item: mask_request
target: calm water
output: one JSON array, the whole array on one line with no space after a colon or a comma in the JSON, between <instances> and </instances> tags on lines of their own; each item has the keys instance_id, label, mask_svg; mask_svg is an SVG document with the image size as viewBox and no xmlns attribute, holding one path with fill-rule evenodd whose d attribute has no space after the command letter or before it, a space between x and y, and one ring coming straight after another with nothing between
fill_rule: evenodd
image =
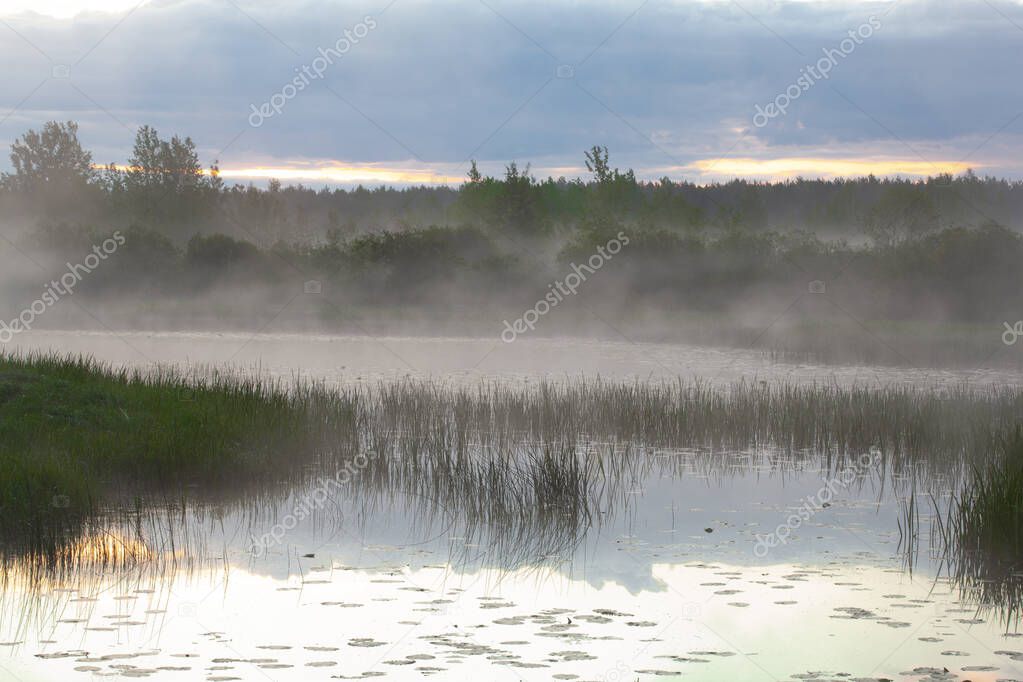
<instances>
[{"instance_id":1,"label":"calm water","mask_svg":"<svg viewBox=\"0 0 1023 682\"><path fill-rule=\"evenodd\" d=\"M48 349L91 355L107 363L145 367L155 365L230 367L239 371L286 378L295 376L312 377L332 383L376 382L409 376L472 384L481 380L534 381L543 378L556 380L598 376L616 379L643 380L667 377L697 377L720 384L753 379L796 383L819 382L867 385L906 383L930 386L968 381L973 384L1023 384L1023 373L998 369L952 370L857 366L832 366L771 362L761 351L645 343L521 338L508 345L497 339L339 336L299 335L295 334L102 332L46 332L19 334L7 347L26 349Z\"/></svg>"},{"instance_id":2,"label":"calm water","mask_svg":"<svg viewBox=\"0 0 1023 682\"><path fill-rule=\"evenodd\" d=\"M899 546L899 497L908 490L865 462L853 473L824 470L814 458L786 459L766 450L709 456L698 452L654 450L584 526L570 520L544 529L513 523L498 529L469 525L439 499L410 498L382 487L355 501L335 495L310 508L316 490L296 491L288 498L147 520L139 535L125 527L93 541L146 557L131 570L91 569L34 581L23 567L10 572L0 611L0 679L69 680L106 676L218 680L417 679L425 674L454 680L626 680L1023 679L1023 640L994 613L963 602L939 573L923 532L912 573ZM638 379L680 375L725 383L741 378L771 381L862 383L1019 383L1014 375L769 364L758 354L683 347L521 340L510 346L489 341L184 334L45 334L18 338L23 347L85 352L116 363L224 366L283 377L299 374L335 383L388 380L408 374L459 383L491 379L519 382L585 376ZM818 500L831 481L828 505L805 513L808 495ZM280 539L253 553L253 540L276 533ZM786 538L767 547L761 539L772 533Z\"/></svg>"}]
</instances>

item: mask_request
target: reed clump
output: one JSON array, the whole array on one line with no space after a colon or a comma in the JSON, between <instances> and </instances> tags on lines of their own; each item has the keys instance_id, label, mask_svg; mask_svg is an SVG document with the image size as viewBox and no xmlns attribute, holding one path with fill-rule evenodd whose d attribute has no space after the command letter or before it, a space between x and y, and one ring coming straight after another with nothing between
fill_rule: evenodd
<instances>
[{"instance_id":1,"label":"reed clump","mask_svg":"<svg viewBox=\"0 0 1023 682\"><path fill-rule=\"evenodd\" d=\"M981 467L976 467L969 483L952 498L945 520L939 526L950 576L967 598L983 607L996 608L1007 623L1018 622L1023 604L1023 427L1018 426L1001 439L998 457Z\"/></svg>"}]
</instances>

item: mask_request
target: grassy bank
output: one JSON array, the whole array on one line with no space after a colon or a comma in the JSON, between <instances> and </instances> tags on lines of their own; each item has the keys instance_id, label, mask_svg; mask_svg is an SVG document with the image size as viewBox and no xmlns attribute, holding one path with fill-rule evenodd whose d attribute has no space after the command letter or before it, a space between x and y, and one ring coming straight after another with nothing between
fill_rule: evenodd
<instances>
[{"instance_id":1,"label":"grassy bank","mask_svg":"<svg viewBox=\"0 0 1023 682\"><path fill-rule=\"evenodd\" d=\"M5 538L29 537L34 542L48 542L115 500L123 502L154 491L172 492L186 488L216 488L291 472L297 462L318 452L346 425L341 423L347 411L314 389L291 392L277 385L216 377L194 380L167 371L147 375L112 370L82 358L47 356L11 357L0 357L0 527Z\"/></svg>"}]
</instances>

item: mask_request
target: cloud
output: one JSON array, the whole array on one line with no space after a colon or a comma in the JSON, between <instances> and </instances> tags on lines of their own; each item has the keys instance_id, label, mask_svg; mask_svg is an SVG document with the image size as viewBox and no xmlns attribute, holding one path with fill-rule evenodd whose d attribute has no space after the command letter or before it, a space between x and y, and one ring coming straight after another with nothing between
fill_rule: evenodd
<instances>
[{"instance_id":1,"label":"cloud","mask_svg":"<svg viewBox=\"0 0 1023 682\"><path fill-rule=\"evenodd\" d=\"M479 158L483 169L497 173L507 160L530 161L539 169L575 168L590 144L607 144L617 165L636 167L643 178L673 167L690 179L706 179L698 162L708 159L855 159L947 164L961 162L1020 178L1023 94L1017 87L1023 6L1000 4L998 13L982 3L744 2L663 3L487 2L332 3L327 1L206 3L183 0L154 0L128 13L57 18L28 14L4 17L0 57L7 66L0 91L0 137L8 140L50 118L76 119L98 162L125 161L137 126L149 122L162 132L192 135L209 163L218 158L224 168L373 167L460 176L469 157ZM755 108L777 100L813 64L873 16L881 26L766 125L754 126ZM376 24L258 128L250 126L250 113L278 94L369 15Z\"/></svg>"},{"instance_id":2,"label":"cloud","mask_svg":"<svg viewBox=\"0 0 1023 682\"><path fill-rule=\"evenodd\" d=\"M92 13L121 13L129 11L142 4L145 0L5 0L4 4L0 9L0 17L24 14L35 14L55 18L69 18Z\"/></svg>"},{"instance_id":3,"label":"cloud","mask_svg":"<svg viewBox=\"0 0 1023 682\"><path fill-rule=\"evenodd\" d=\"M897 175L923 177L946 173L959 174L970 168L969 163L953 161L923 161L911 159L830 158L812 157L784 157L768 159L731 158L702 159L691 166L704 175L759 178L793 178L801 176L818 175L825 177L841 177L874 175L879 176Z\"/></svg>"}]
</instances>

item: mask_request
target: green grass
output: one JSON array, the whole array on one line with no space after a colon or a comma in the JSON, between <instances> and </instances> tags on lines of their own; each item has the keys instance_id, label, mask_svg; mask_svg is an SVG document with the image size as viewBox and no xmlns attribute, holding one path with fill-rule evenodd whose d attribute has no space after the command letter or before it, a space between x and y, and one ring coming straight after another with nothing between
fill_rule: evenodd
<instances>
[{"instance_id":1,"label":"green grass","mask_svg":"<svg viewBox=\"0 0 1023 682\"><path fill-rule=\"evenodd\" d=\"M320 399L318 390L288 391L277 385L219 377L192 380L171 372L144 374L111 370L84 358L45 356L0 357L0 530L5 538L26 537L46 541L116 500L124 502L153 491L171 491L190 486L203 491L292 471L300 457L308 458L330 442L331 433L341 426L347 413L342 406ZM323 410L330 405L331 419Z\"/></svg>"}]
</instances>

